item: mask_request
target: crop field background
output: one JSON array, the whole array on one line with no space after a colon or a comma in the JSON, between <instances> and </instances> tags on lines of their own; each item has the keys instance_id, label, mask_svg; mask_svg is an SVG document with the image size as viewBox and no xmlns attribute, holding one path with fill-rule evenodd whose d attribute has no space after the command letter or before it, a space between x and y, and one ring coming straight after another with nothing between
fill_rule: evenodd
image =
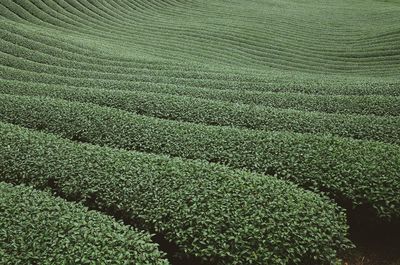
<instances>
[{"instance_id":1,"label":"crop field background","mask_svg":"<svg viewBox=\"0 0 400 265\"><path fill-rule=\"evenodd\" d=\"M400 265L400 0L48 0L0 0L0 264L125 264L220 265L225 264L298 265Z\"/></svg>"}]
</instances>

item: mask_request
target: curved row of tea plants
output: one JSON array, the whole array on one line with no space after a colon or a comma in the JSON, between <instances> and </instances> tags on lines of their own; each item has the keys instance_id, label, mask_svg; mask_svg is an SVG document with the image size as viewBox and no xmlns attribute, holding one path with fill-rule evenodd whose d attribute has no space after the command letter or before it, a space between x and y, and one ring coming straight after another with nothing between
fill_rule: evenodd
<instances>
[{"instance_id":1,"label":"curved row of tea plants","mask_svg":"<svg viewBox=\"0 0 400 265\"><path fill-rule=\"evenodd\" d=\"M42 86L29 87L27 84L21 87L12 83L0 86L0 93L14 94L19 95L47 96L66 100L93 103L100 105L126 110L134 113L166 119L206 124L211 125L229 126L268 131L288 131L302 133L314 133L327 134L358 139L373 140L396 144L400 144L400 117L385 117L350 115L339 115L278 109L240 104L234 104L221 101L215 101L199 99L183 96L179 96L133 91L113 91L97 89L73 88Z\"/></svg>"},{"instance_id":2,"label":"curved row of tea plants","mask_svg":"<svg viewBox=\"0 0 400 265\"><path fill-rule=\"evenodd\" d=\"M400 146L370 141L358 141L350 139L319 135L256 131L219 126L212 126L165 120L143 116L116 109L98 106L93 104L72 102L55 99L8 95L1 95L0 100L0 120L50 132L56 133L73 140L114 147L168 155L193 159L201 159L228 165L235 168L245 168L262 174L273 175L283 179L291 180L305 187L327 192L335 199L349 203L354 207L372 207L375 214L382 218L400 218L400 196L398 192L400 188Z\"/></svg>"},{"instance_id":3,"label":"curved row of tea plants","mask_svg":"<svg viewBox=\"0 0 400 265\"><path fill-rule=\"evenodd\" d=\"M272 83L254 83L219 80L196 79L188 80L177 78L165 82L157 81L157 77L152 79L152 76L132 77L135 81L104 79L82 78L50 74L46 73L44 69L37 63L34 71L30 71L3 65L0 65L0 78L6 79L44 83L51 84L67 85L81 87L100 87L105 89L134 90L155 90L160 89L164 90L171 87L174 89L182 89L184 90L193 88L221 90L230 90L240 92L261 92L266 91L271 92L298 93L324 95L355 95L362 96L371 95L397 97L400 96L400 92L397 88L399 84L393 83L376 83L369 84L369 82L351 83L338 83L332 82L322 87L319 83L313 80L309 82L300 80L296 82L285 84L285 81L282 82L276 81ZM3 55L4 59L11 65L17 65L18 58L7 55ZM96 74L101 77L101 72ZM64 69L65 72L69 69ZM74 72L79 74L79 71Z\"/></svg>"},{"instance_id":4,"label":"curved row of tea plants","mask_svg":"<svg viewBox=\"0 0 400 265\"><path fill-rule=\"evenodd\" d=\"M309 264L331 264L335 262L337 252L349 247L350 243L346 238L347 228L345 215L339 208L325 198L269 176L262 176L242 171L235 171L219 165L198 161L186 161L159 156L76 143L48 134L33 131L13 125L0 123L0 159L2 163L0 170L0 180L17 184L24 183L43 189L48 187L50 183L65 197L71 200L81 201L111 214L116 214L143 224L147 228L163 234L167 240L176 244L182 252L221 264L298 264L303 261Z\"/></svg>"},{"instance_id":5,"label":"curved row of tea plants","mask_svg":"<svg viewBox=\"0 0 400 265\"><path fill-rule=\"evenodd\" d=\"M296 93L253 92L247 91L224 90L168 85L156 85L152 86L148 85L129 86L129 90L124 90L116 89L107 91L110 95L116 94L116 96L123 94L127 96L142 92L157 93L159 97L167 95L182 96L207 100L244 104L284 109L290 109L304 111L315 111L328 113L345 114L373 115L384 116L400 116L400 97L367 95L368 96L357 96L311 95ZM43 94L55 95L55 91L60 91L60 93L68 91L76 91L79 93L78 89L86 91L100 88L88 87L73 87L63 85L27 82L12 80L0 79L0 93L7 93L32 94ZM106 91L102 90L98 93L104 94Z\"/></svg>"},{"instance_id":6,"label":"curved row of tea plants","mask_svg":"<svg viewBox=\"0 0 400 265\"><path fill-rule=\"evenodd\" d=\"M0 264L91 264L95 263L112 264L169 264L157 249L157 245L151 242L150 235L120 224L110 217L91 211L81 205L69 202L52 196L48 193L37 191L29 187L12 185L0 182L0 207L1 211L0 222L1 231Z\"/></svg>"}]
</instances>

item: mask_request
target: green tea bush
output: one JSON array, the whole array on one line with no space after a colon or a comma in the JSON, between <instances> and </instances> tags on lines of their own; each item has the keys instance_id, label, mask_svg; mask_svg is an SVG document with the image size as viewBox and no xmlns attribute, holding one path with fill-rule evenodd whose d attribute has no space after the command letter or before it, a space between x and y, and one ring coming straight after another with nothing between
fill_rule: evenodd
<instances>
[{"instance_id":1,"label":"green tea bush","mask_svg":"<svg viewBox=\"0 0 400 265\"><path fill-rule=\"evenodd\" d=\"M0 225L1 229L0 264L143 264L169 264L158 250L156 244L152 242L148 234L121 224L109 217L88 209L78 204L69 202L52 196L48 193L35 190L25 186L14 186L0 181Z\"/></svg>"},{"instance_id":2,"label":"green tea bush","mask_svg":"<svg viewBox=\"0 0 400 265\"><path fill-rule=\"evenodd\" d=\"M400 218L400 196L398 192L400 188L400 146L377 142L363 141L319 135L286 133L255 131L218 126L209 126L165 120L142 116L111 108L100 107L92 104L85 104L53 99L21 96L0 95L0 120L35 129L55 133L67 138L79 141L119 148L148 152L192 159L202 159L211 162L216 162L240 169L246 169L263 174L275 176L279 178L292 181L306 188L327 192L331 197L350 204L350 208L359 207L373 208L374 213L380 218Z\"/></svg>"},{"instance_id":3,"label":"green tea bush","mask_svg":"<svg viewBox=\"0 0 400 265\"><path fill-rule=\"evenodd\" d=\"M351 243L346 239L347 229L346 218L342 210L325 198L273 177L257 175L243 171L232 170L220 165L199 161L187 161L159 156L76 143L49 134L33 131L13 125L0 123L0 159L2 163L0 167L0 177L2 181L18 184L23 183L42 189L52 187L66 198L84 203L110 214L116 214L143 224L147 228L164 235L167 240L176 244L183 253L221 264L301 264L334 264L338 252L349 247Z\"/></svg>"}]
</instances>

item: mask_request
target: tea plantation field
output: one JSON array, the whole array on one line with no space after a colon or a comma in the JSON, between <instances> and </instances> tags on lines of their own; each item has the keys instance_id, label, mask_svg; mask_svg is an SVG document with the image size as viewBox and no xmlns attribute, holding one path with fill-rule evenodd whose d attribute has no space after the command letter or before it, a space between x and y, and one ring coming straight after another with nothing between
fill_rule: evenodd
<instances>
[{"instance_id":1,"label":"tea plantation field","mask_svg":"<svg viewBox=\"0 0 400 265\"><path fill-rule=\"evenodd\" d=\"M72 264L307 265L400 265L400 0L30 0L0 0L0 264Z\"/></svg>"}]
</instances>

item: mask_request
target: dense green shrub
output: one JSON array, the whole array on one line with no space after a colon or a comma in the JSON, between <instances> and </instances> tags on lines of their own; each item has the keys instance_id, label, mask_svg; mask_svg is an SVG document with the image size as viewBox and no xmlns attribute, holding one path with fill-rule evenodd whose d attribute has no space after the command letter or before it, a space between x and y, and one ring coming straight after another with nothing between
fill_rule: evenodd
<instances>
[{"instance_id":1,"label":"dense green shrub","mask_svg":"<svg viewBox=\"0 0 400 265\"><path fill-rule=\"evenodd\" d=\"M54 197L47 193L34 190L29 187L12 185L0 182L0 225L1 229L0 264L111 264L169 264L157 249L157 245L151 242L150 235L119 223L109 217L87 209L77 204L65 201L59 198Z\"/></svg>"},{"instance_id":2,"label":"dense green shrub","mask_svg":"<svg viewBox=\"0 0 400 265\"><path fill-rule=\"evenodd\" d=\"M391 143L400 144L400 117L385 117L350 115L341 115L278 109L251 105L235 104L219 101L215 101L178 96L141 92L113 91L97 89L54 87L48 86L36 86L32 87L13 82L2 82L0 92L15 94L47 96L74 101L87 102L121 109L136 113L168 119L213 125L230 126L270 131L287 131L303 133L326 133L338 136L360 139L374 140Z\"/></svg>"},{"instance_id":3,"label":"dense green shrub","mask_svg":"<svg viewBox=\"0 0 400 265\"><path fill-rule=\"evenodd\" d=\"M330 264L334 262L337 252L348 247L350 242L346 239L347 228L345 215L335 204L314 193L303 190L290 183L267 176L262 176L242 171L231 170L223 166L200 161L186 161L159 156L76 143L48 134L32 131L13 125L0 123L0 159L2 163L0 167L0 180L17 184L24 183L40 188L46 188L50 185L66 198L82 202L112 214L118 213L126 218L142 222L144 226L164 235L166 239L175 243L183 252L222 264L297 264L304 261L310 264Z\"/></svg>"},{"instance_id":4,"label":"dense green shrub","mask_svg":"<svg viewBox=\"0 0 400 265\"><path fill-rule=\"evenodd\" d=\"M142 116L119 110L99 106L45 98L2 95L0 99L0 120L32 128L55 133L73 140L114 147L194 159L202 159L227 165L234 168L243 168L293 181L304 187L328 192L333 198L349 203L354 207L373 207L376 214L383 218L398 218L400 214L400 180L400 146L375 142L359 141L343 138L302 134L268 132L209 126L165 120Z\"/></svg>"}]
</instances>

